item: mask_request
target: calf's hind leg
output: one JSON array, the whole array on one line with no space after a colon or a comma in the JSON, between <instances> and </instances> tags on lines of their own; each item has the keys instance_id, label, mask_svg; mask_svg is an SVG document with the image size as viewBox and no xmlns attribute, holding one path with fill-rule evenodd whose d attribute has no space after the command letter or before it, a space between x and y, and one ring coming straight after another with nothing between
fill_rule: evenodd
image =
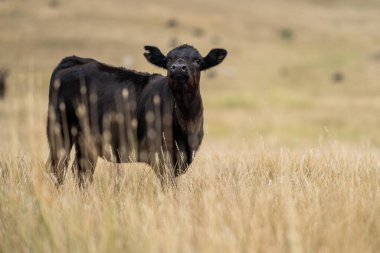
<instances>
[{"instance_id":1,"label":"calf's hind leg","mask_svg":"<svg viewBox=\"0 0 380 253\"><path fill-rule=\"evenodd\" d=\"M91 151L87 149L85 149L84 145L77 143L76 142L75 147L76 151L75 156L75 160L73 166L73 171L75 176L76 176L78 183L80 187L85 187L88 183L92 183L93 179L93 176L95 169L97 161L97 154L93 151Z\"/></svg>"},{"instance_id":2,"label":"calf's hind leg","mask_svg":"<svg viewBox=\"0 0 380 253\"><path fill-rule=\"evenodd\" d=\"M50 153L46 166L57 186L60 186L64 181L68 165L70 154L71 149L73 145L72 140L69 136L65 138L60 126L56 124L53 128L53 123L48 122L48 138Z\"/></svg>"}]
</instances>

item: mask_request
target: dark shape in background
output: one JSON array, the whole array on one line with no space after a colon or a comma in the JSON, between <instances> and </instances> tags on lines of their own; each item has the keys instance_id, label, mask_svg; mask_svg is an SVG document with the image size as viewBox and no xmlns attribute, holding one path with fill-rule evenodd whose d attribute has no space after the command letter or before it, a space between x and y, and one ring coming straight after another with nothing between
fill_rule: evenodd
<instances>
[{"instance_id":1,"label":"dark shape in background","mask_svg":"<svg viewBox=\"0 0 380 253\"><path fill-rule=\"evenodd\" d=\"M333 73L331 77L332 81L337 84L343 82L345 78L345 76L342 72L338 71L337 71Z\"/></svg>"},{"instance_id":2,"label":"dark shape in background","mask_svg":"<svg viewBox=\"0 0 380 253\"><path fill-rule=\"evenodd\" d=\"M6 80L9 74L9 71L6 69L0 69L0 99L4 99L5 98L6 90Z\"/></svg>"},{"instance_id":3,"label":"dark shape in background","mask_svg":"<svg viewBox=\"0 0 380 253\"><path fill-rule=\"evenodd\" d=\"M165 26L169 28L173 28L177 27L179 23L178 22L176 19L170 19L166 22Z\"/></svg>"}]
</instances>

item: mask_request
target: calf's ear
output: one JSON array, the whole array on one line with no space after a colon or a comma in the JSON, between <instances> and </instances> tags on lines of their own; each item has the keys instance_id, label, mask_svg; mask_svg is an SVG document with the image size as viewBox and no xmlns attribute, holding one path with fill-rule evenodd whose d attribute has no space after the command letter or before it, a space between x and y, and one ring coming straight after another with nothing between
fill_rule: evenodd
<instances>
[{"instance_id":1,"label":"calf's ear","mask_svg":"<svg viewBox=\"0 0 380 253\"><path fill-rule=\"evenodd\" d=\"M227 50L218 48L214 48L216 49L213 49L208 53L206 57L203 58L203 63L201 66L201 70L205 70L215 66L221 63L227 55Z\"/></svg>"},{"instance_id":2,"label":"calf's ear","mask_svg":"<svg viewBox=\"0 0 380 253\"><path fill-rule=\"evenodd\" d=\"M165 68L166 70L167 64L167 59L157 47L151 46L145 46L144 48L147 52L144 53L145 58L151 63L159 67Z\"/></svg>"}]
</instances>

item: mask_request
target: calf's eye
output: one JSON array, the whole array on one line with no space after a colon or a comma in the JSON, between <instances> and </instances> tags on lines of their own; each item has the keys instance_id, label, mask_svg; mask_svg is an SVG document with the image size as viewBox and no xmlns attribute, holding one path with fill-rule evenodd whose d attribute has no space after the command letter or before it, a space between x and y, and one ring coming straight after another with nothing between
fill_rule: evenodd
<instances>
[{"instance_id":1,"label":"calf's eye","mask_svg":"<svg viewBox=\"0 0 380 253\"><path fill-rule=\"evenodd\" d=\"M201 59L196 59L195 62L196 64L200 65L201 63Z\"/></svg>"}]
</instances>

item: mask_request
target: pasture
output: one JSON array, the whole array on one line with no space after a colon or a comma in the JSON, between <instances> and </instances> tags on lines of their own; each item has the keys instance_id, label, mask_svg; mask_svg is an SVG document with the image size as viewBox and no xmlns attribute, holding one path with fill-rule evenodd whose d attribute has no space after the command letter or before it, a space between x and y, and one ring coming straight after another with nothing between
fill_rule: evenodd
<instances>
[{"instance_id":1,"label":"pasture","mask_svg":"<svg viewBox=\"0 0 380 253\"><path fill-rule=\"evenodd\" d=\"M0 100L0 252L380 252L380 2L375 0L342 0L196 1L110 1L4 0L0 2L0 69L9 69L5 98ZM147 62L143 56L145 44L159 46L165 53L174 46L185 43L192 44L204 55L213 47L224 47L229 53L222 65L202 74L201 89L205 112L205 136L201 148L187 173L179 178L177 188L163 191L154 173L145 164L130 164L116 165L100 160L96 168L94 182L85 190L79 190L70 172L62 188L56 189L44 167L48 154L46 131L48 88L51 72L64 56L74 55L94 58L106 63L148 72L166 73Z\"/></svg>"}]
</instances>

